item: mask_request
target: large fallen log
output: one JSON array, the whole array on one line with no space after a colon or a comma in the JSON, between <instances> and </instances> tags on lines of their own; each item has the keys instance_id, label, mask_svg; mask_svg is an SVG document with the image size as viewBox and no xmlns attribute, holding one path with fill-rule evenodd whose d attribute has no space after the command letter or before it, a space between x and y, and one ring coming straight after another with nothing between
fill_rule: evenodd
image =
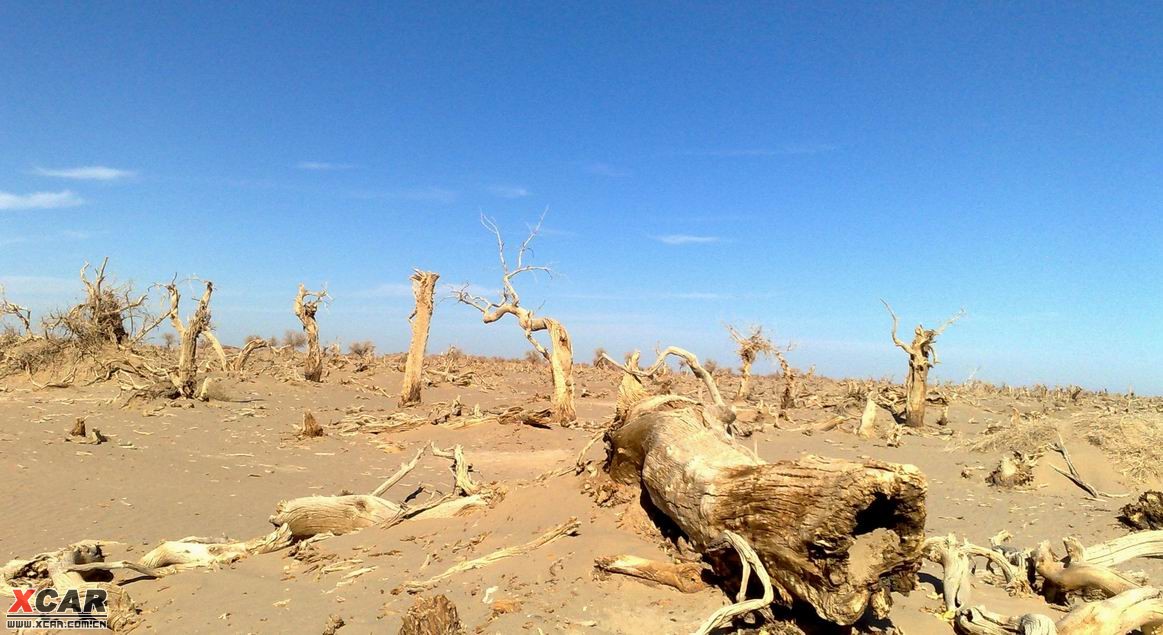
<instances>
[{"instance_id":1,"label":"large fallen log","mask_svg":"<svg viewBox=\"0 0 1163 635\"><path fill-rule=\"evenodd\" d=\"M812 606L823 619L846 625L858 621L872 603L878 615L890 605L889 591L910 591L914 586L924 539L926 480L916 467L875 461L857 462L816 457L767 464L728 436L715 416L698 406L663 412L635 412L606 434L608 474L617 482L642 485L652 504L680 528L695 548L706 554L715 551L725 531L735 532L752 546L769 572L778 602L788 605L800 600Z\"/></svg>"}]
</instances>

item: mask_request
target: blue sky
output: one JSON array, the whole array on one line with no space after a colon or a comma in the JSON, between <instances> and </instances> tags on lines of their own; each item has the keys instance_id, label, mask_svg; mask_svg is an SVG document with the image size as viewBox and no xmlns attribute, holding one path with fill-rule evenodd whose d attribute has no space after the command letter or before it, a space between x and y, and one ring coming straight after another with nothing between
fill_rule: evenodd
<instances>
[{"instance_id":1,"label":"blue sky","mask_svg":"<svg viewBox=\"0 0 1163 635\"><path fill-rule=\"evenodd\" d=\"M11 299L42 310L75 296L79 264L112 256L111 270L142 285L192 274L216 281L215 322L226 340L297 327L289 308L297 283L328 284L336 300L320 317L324 339L373 339L385 351L405 348L411 268L439 270L445 283L498 287L495 250L477 218L488 213L516 242L544 209L550 210L534 256L559 274L522 280L523 302L567 323L583 360L598 345L616 352L678 343L724 363L733 357L722 323L764 323L780 340L797 342L792 362L834 376L902 376L903 355L892 348L881 297L893 303L905 327L942 320L963 306L969 315L942 336L939 378L1058 383L1163 394L1163 5L1155 3L722 3L151 3L0 3L0 278ZM528 347L514 323L481 326L476 311L447 300L437 307L432 348L456 344L474 353L520 355Z\"/></svg>"}]
</instances>

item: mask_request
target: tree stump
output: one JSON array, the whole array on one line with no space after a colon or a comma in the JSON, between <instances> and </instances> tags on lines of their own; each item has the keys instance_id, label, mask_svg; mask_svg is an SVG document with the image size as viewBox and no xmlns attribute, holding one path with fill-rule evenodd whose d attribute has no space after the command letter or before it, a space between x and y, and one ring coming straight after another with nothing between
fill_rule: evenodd
<instances>
[{"instance_id":1,"label":"tree stump","mask_svg":"<svg viewBox=\"0 0 1163 635\"><path fill-rule=\"evenodd\" d=\"M728 437L722 430L708 427L702 407L633 415L622 426L607 432L608 472L617 482L641 484L655 507L674 522L696 548L707 556L722 549L721 537L727 529L747 539L769 571L777 600L787 606L799 600L811 605L822 618L846 626L859 620L871 603L879 615L890 603L889 591L907 592L914 587L924 539L926 480L916 467L875 461L856 462L815 457L767 464Z\"/></svg>"}]
</instances>

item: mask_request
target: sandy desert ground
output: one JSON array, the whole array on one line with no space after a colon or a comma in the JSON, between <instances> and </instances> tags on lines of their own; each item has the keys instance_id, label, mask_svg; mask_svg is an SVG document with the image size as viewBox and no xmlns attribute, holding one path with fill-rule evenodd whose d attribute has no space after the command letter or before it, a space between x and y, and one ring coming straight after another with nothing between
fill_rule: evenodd
<instances>
[{"instance_id":1,"label":"sandy desert ground","mask_svg":"<svg viewBox=\"0 0 1163 635\"><path fill-rule=\"evenodd\" d=\"M396 632L414 597L404 583L429 579L458 563L526 542L574 518L577 531L518 556L450 575L419 595L445 594L471 633L690 633L731 598L717 585L692 593L595 570L595 559L622 554L669 562L677 555L674 544L655 528L637 500L611 504L595 492L606 450L598 437L612 419L621 372L611 368L577 367L577 423L532 426L501 414L546 407L550 390L548 366L526 361L429 356L423 405L401 409L396 404L403 356L330 357L321 384L294 379L295 354L261 351L245 372L217 373L211 400L125 400L116 382L53 389L19 375L0 381L0 468L9 493L0 532L1 559L25 558L84 540L100 541L108 560L136 560L161 542L192 536L245 540L272 531L268 519L282 500L304 496L370 492L424 447L462 448L474 481L496 488L490 503L449 518L415 518L207 568L151 579L121 570L115 574L140 610L133 627L143 632L322 633L333 615L343 619L342 633ZM805 377L793 407L780 415L770 408L784 389L782 377L758 377L752 403L736 405L742 421L761 419L744 443L769 462L813 455L915 464L928 480L926 535L955 535L983 546L1002 529L1012 533L1011 546L1028 549L1047 539L1061 555L1061 540L1070 535L1089 545L1129 533L1117 518L1121 506L1158 484L1158 448L1127 437L1163 424L1161 401L1125 396L971 385L938 387L949 400L946 422L937 424L942 408L930 408L929 426L915 433L897 426L883 410L871 440L854 435L870 383ZM854 632L952 633L941 595L942 567L926 561L911 595L895 594L890 618L858 622ZM383 497L415 503L453 491L452 462L428 452ZM1032 592L1012 596L978 572L971 602L1005 615L1040 612L1057 619L1063 611ZM996 488L985 481L991 469L1012 450L1040 453L1032 483L1015 489ZM1047 446L1059 432L1079 471L1102 495L1094 499L1052 468L1066 466ZM776 611L781 621L755 626L761 632L831 632L807 615ZM78 416L109 439L92 446L67 438ZM702 386L687 373L668 376L670 391L699 398ZM1121 566L1163 580L1163 566L1142 557ZM306 409L323 425L321 438L296 437ZM719 373L718 384L731 395L739 376Z\"/></svg>"}]
</instances>

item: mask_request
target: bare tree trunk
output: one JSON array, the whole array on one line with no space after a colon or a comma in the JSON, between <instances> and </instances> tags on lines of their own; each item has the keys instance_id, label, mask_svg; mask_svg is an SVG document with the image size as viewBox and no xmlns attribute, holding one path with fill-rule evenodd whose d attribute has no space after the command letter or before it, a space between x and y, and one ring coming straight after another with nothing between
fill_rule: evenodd
<instances>
[{"instance_id":1,"label":"bare tree trunk","mask_svg":"<svg viewBox=\"0 0 1163 635\"><path fill-rule=\"evenodd\" d=\"M736 396L736 401L745 401L750 398L751 392L751 371L752 363L750 360L744 359L741 365L741 383Z\"/></svg>"},{"instance_id":2,"label":"bare tree trunk","mask_svg":"<svg viewBox=\"0 0 1163 635\"><path fill-rule=\"evenodd\" d=\"M928 364L915 365L911 359L909 372L906 383L905 425L918 428L923 427L926 410L926 403Z\"/></svg>"},{"instance_id":3,"label":"bare tree trunk","mask_svg":"<svg viewBox=\"0 0 1163 635\"><path fill-rule=\"evenodd\" d=\"M400 406L419 404L421 400L421 387L423 371L423 361L429 334L431 317L433 312L435 286L439 277L439 273L416 270L411 277L413 294L415 299L415 309L410 317L411 339L399 401Z\"/></svg>"},{"instance_id":4,"label":"bare tree trunk","mask_svg":"<svg viewBox=\"0 0 1163 635\"><path fill-rule=\"evenodd\" d=\"M551 342L550 364L552 372L553 388L553 397L552 402L553 420L561 423L570 422L576 419L576 412L574 402L575 391L572 373L573 357L571 340L565 328L556 320L545 318Z\"/></svg>"},{"instance_id":5,"label":"bare tree trunk","mask_svg":"<svg viewBox=\"0 0 1163 635\"><path fill-rule=\"evenodd\" d=\"M307 340L308 351L303 370L304 377L307 381L318 382L322 381L323 367L323 358L318 336L318 326L315 317L319 303L328 296L326 290L315 292L308 292L304 285L300 283L294 306L294 313L301 321Z\"/></svg>"},{"instance_id":6,"label":"bare tree trunk","mask_svg":"<svg viewBox=\"0 0 1163 635\"><path fill-rule=\"evenodd\" d=\"M964 309L935 329L926 329L919 323L915 329L913 341L906 345L897 335L899 319L888 303L881 300L893 319L891 334L894 344L909 355L909 369L906 381L905 425L918 428L924 426L927 388L927 376L929 369L940 362L933 346L936 339L943 331L964 315Z\"/></svg>"},{"instance_id":7,"label":"bare tree trunk","mask_svg":"<svg viewBox=\"0 0 1163 635\"><path fill-rule=\"evenodd\" d=\"M172 326L179 336L179 358L177 371L169 373L171 381L182 397L191 398L196 395L196 379L197 365L196 358L198 338L203 332L208 330L210 325L210 312L209 305L213 289L213 282L205 281L205 290L195 311L186 324L182 323L179 310L180 304L180 293L175 282L166 286L170 294L171 303L169 315Z\"/></svg>"},{"instance_id":8,"label":"bare tree trunk","mask_svg":"<svg viewBox=\"0 0 1163 635\"><path fill-rule=\"evenodd\" d=\"M709 428L699 407L643 414L607 433L609 474L618 482L642 484L654 506L673 521L704 555L719 552L725 530L737 533L753 546L770 573L777 600L786 605L798 600L810 604L822 618L840 624L853 624L871 607L879 614L887 610L891 592L912 590L924 540L926 480L915 467L874 461L857 462L810 457L794 462L766 463L716 429Z\"/></svg>"}]
</instances>

